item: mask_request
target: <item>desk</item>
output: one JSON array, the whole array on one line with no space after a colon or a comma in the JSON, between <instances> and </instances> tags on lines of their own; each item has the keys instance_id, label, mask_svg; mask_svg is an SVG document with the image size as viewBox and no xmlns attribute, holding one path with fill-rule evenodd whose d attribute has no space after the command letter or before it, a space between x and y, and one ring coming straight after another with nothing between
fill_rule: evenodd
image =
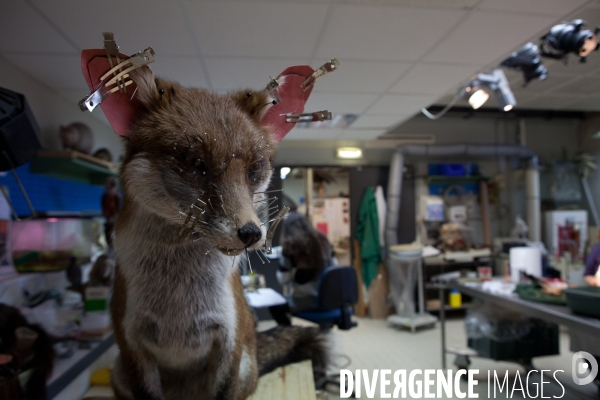
<instances>
[{"instance_id":1,"label":"desk","mask_svg":"<svg viewBox=\"0 0 600 400\"><path fill-rule=\"evenodd\" d=\"M445 319L444 304L445 300L444 289L456 289L463 293L472 297L487 301L504 308L532 317L537 318L553 323L563 325L575 330L600 337L600 320L598 319L580 316L572 313L570 309L566 306L551 305L523 300L516 296L504 296L494 294L481 290L481 284L465 284L454 281L439 285L440 295L440 301L442 305L440 312L440 320L442 347L442 367L446 370L446 353L447 353L445 333Z\"/></svg>"},{"instance_id":2,"label":"desk","mask_svg":"<svg viewBox=\"0 0 600 400\"><path fill-rule=\"evenodd\" d=\"M279 305L286 304L287 302L286 298L281 295L281 294L270 288L260 288L254 291L245 291L244 294L249 305L254 308L264 308Z\"/></svg>"}]
</instances>

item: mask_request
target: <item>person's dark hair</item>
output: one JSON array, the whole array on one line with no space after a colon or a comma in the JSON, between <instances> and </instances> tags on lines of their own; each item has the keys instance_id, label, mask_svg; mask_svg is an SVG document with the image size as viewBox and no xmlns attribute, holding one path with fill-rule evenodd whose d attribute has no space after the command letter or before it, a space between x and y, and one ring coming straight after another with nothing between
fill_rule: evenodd
<instances>
[{"instance_id":1,"label":"person's dark hair","mask_svg":"<svg viewBox=\"0 0 600 400\"><path fill-rule=\"evenodd\" d=\"M332 266L332 255L331 247L325 235L313 227L311 223L301 214L296 212L289 212L283 222L282 237L282 247L283 255L291 260L294 267L298 269L314 270L314 277L321 273L327 267Z\"/></svg>"}]
</instances>

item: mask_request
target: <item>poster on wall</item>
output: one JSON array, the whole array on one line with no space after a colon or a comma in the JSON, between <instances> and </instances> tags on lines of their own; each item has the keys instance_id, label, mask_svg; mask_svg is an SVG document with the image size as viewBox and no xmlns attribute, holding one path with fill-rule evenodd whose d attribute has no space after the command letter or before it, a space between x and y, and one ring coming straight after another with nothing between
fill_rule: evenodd
<instances>
[{"instance_id":1,"label":"poster on wall","mask_svg":"<svg viewBox=\"0 0 600 400\"><path fill-rule=\"evenodd\" d=\"M329 199L313 199L313 208L312 221L315 228L325 234L334 248L345 249L349 249L350 229L349 198L331 198Z\"/></svg>"}]
</instances>

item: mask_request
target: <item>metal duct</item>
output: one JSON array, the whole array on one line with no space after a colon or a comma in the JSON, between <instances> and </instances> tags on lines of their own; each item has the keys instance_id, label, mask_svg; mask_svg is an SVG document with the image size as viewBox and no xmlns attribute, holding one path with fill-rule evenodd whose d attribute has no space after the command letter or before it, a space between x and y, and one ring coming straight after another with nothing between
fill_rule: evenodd
<instances>
[{"instance_id":1,"label":"metal duct","mask_svg":"<svg viewBox=\"0 0 600 400\"><path fill-rule=\"evenodd\" d=\"M387 210L385 233L386 247L398 244L397 231L401 205L402 177L405 156L447 157L462 156L477 158L486 157L517 157L529 161L527 172L527 222L529 226L529 234L530 240L539 241L541 236L541 226L539 182L538 163L537 156L528 147L517 145L459 144L461 145L411 145L399 146L392 157L387 194Z\"/></svg>"}]
</instances>

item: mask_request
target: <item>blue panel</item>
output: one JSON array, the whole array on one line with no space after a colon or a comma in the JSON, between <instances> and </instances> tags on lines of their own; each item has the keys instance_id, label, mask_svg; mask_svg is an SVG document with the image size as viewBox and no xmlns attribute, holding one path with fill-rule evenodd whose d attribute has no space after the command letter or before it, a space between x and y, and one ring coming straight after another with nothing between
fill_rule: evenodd
<instances>
[{"instance_id":1,"label":"blue panel","mask_svg":"<svg viewBox=\"0 0 600 400\"><path fill-rule=\"evenodd\" d=\"M29 173L29 163L15 169L26 190L36 211L41 212L53 211L72 212L83 212L93 214L101 214L101 198L104 188ZM11 201L17 213L21 216L30 216L30 211L24 198L11 172L9 170L5 176L0 176L0 184L9 188Z\"/></svg>"},{"instance_id":2,"label":"blue panel","mask_svg":"<svg viewBox=\"0 0 600 400\"><path fill-rule=\"evenodd\" d=\"M453 186L460 186L463 190L463 194L465 195L469 194L478 195L479 191L479 187L478 183L433 183L429 185L429 194L431 195L442 196L444 192L448 187ZM449 195L455 195L457 194L454 189Z\"/></svg>"}]
</instances>

